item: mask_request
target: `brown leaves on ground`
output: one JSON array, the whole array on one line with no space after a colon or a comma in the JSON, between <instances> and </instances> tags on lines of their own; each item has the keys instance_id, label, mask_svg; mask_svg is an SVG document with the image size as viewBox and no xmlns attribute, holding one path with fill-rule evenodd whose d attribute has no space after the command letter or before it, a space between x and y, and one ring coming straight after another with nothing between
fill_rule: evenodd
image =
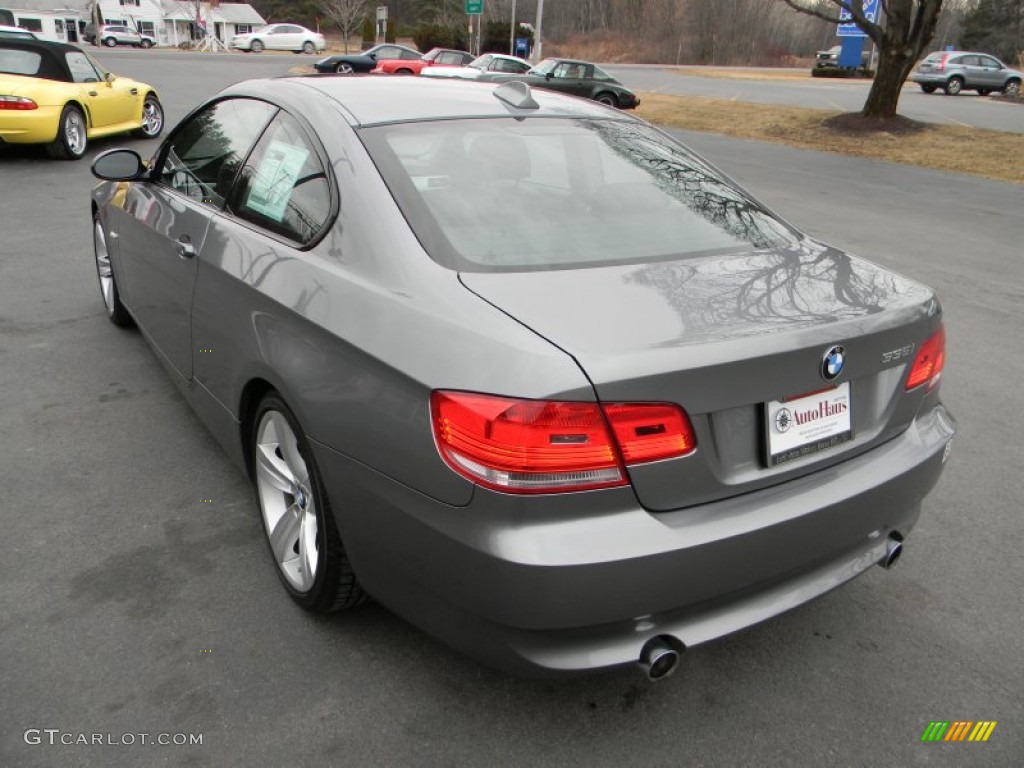
<instances>
[{"instance_id":1,"label":"brown leaves on ground","mask_svg":"<svg viewBox=\"0 0 1024 768\"><path fill-rule=\"evenodd\" d=\"M867 119L860 115L773 105L765 105L695 97L682 97L643 92L637 113L646 120L665 126L777 143L801 148L840 153L1024 184L1024 135L974 128L919 123L900 116L893 120Z\"/></svg>"}]
</instances>

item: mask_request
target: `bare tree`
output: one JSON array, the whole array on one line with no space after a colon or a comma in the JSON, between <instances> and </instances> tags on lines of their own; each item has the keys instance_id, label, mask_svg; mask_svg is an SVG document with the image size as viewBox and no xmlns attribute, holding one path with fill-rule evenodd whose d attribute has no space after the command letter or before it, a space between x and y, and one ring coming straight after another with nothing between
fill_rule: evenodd
<instances>
[{"instance_id":1,"label":"bare tree","mask_svg":"<svg viewBox=\"0 0 1024 768\"><path fill-rule=\"evenodd\" d=\"M885 25L871 21L864 14L862 0L822 0L811 5L794 0L782 0L785 4L798 11L838 24L840 10L846 10L857 25L877 45L879 52L879 62L872 86L861 113L866 118L895 118L901 89L915 63L922 55L934 36L937 23L944 0L880 0Z\"/></svg>"},{"instance_id":2,"label":"bare tree","mask_svg":"<svg viewBox=\"0 0 1024 768\"><path fill-rule=\"evenodd\" d=\"M324 14L340 28L344 42L344 52L348 53L348 41L351 34L359 28L366 15L367 0L320 0L320 7Z\"/></svg>"}]
</instances>

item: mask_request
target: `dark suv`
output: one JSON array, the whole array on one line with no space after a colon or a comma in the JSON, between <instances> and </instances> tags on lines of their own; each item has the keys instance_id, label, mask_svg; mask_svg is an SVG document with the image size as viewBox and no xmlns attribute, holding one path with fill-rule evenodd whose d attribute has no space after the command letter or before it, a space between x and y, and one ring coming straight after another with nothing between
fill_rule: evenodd
<instances>
[{"instance_id":1,"label":"dark suv","mask_svg":"<svg viewBox=\"0 0 1024 768\"><path fill-rule=\"evenodd\" d=\"M931 53L920 64L910 79L918 84L925 93L932 93L940 87L949 95L958 95L963 89L976 90L981 96L996 91L1011 94L1019 93L1023 76L1020 71L1011 69L989 54L972 52L948 51Z\"/></svg>"}]
</instances>

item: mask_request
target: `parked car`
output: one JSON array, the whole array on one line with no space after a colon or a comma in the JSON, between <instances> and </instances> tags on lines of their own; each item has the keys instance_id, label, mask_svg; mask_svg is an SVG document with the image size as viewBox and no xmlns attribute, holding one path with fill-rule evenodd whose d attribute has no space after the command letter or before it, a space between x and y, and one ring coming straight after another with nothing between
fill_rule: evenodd
<instances>
[{"instance_id":1,"label":"parked car","mask_svg":"<svg viewBox=\"0 0 1024 768\"><path fill-rule=\"evenodd\" d=\"M999 60L989 54L973 52L952 51L948 52L935 52L928 55L911 75L911 80L919 84L924 93L932 93L940 87L949 95L957 95L964 89L976 90L980 96L999 91L1010 94L1019 93L1024 74L1008 67Z\"/></svg>"},{"instance_id":2,"label":"parked car","mask_svg":"<svg viewBox=\"0 0 1024 768\"><path fill-rule=\"evenodd\" d=\"M97 32L95 25L87 25L83 38L95 45L101 45L109 47L115 47L119 45L126 45L134 47L149 48L156 44L156 40L152 36L141 34L138 30L122 25L102 25Z\"/></svg>"},{"instance_id":3,"label":"parked car","mask_svg":"<svg viewBox=\"0 0 1024 768\"><path fill-rule=\"evenodd\" d=\"M522 74L528 71L531 67L530 63L520 58L502 54L488 53L478 57L464 67L436 66L424 67L419 74L424 76L469 79L477 79L485 73L504 74Z\"/></svg>"},{"instance_id":4,"label":"parked car","mask_svg":"<svg viewBox=\"0 0 1024 768\"><path fill-rule=\"evenodd\" d=\"M325 73L350 74L368 73L374 69L378 60L400 60L412 62L420 60L422 56L420 52L404 46L389 43L377 45L359 54L342 54L329 56L316 62L314 66L317 72Z\"/></svg>"},{"instance_id":5,"label":"parked car","mask_svg":"<svg viewBox=\"0 0 1024 768\"><path fill-rule=\"evenodd\" d=\"M815 62L815 68L838 68L842 46L836 45L826 50L816 51ZM866 50L861 53L861 67L868 67L870 58L870 52Z\"/></svg>"},{"instance_id":6,"label":"parked car","mask_svg":"<svg viewBox=\"0 0 1024 768\"><path fill-rule=\"evenodd\" d=\"M376 66L370 71L376 74L392 74L419 75L425 67L446 68L454 68L463 67L475 58L468 52L449 49L434 48L417 60L401 59L385 59L377 57Z\"/></svg>"},{"instance_id":7,"label":"parked car","mask_svg":"<svg viewBox=\"0 0 1024 768\"><path fill-rule=\"evenodd\" d=\"M49 154L56 159L77 159L83 156L91 139L130 131L144 139L160 136L164 121L163 110L156 90L147 84L128 78L115 76L76 46L48 41L0 38L0 142L15 144L45 144Z\"/></svg>"},{"instance_id":8,"label":"parked car","mask_svg":"<svg viewBox=\"0 0 1024 768\"><path fill-rule=\"evenodd\" d=\"M523 672L565 673L639 662L651 678L670 674L683 650L792 609L877 565L892 566L949 454L956 424L939 399L946 344L939 301L930 288L796 231L670 136L636 118L519 82L496 84L408 78L286 78L240 82L203 103L172 131L149 164L133 150L112 150L95 159L92 204L95 261L105 310L115 325L137 324L205 425L253 483L273 563L288 594L302 607L319 613L355 607L368 596L481 660ZM109 355L132 354L113 335Z\"/></svg>"},{"instance_id":9,"label":"parked car","mask_svg":"<svg viewBox=\"0 0 1024 768\"><path fill-rule=\"evenodd\" d=\"M606 105L626 109L634 108L639 105L639 98L630 90L591 62L556 58L549 58L542 61L522 75L510 75L495 73L485 73L476 79L489 81L520 80L532 86L592 99Z\"/></svg>"},{"instance_id":10,"label":"parked car","mask_svg":"<svg viewBox=\"0 0 1024 768\"><path fill-rule=\"evenodd\" d=\"M229 42L229 48L256 53L266 50L282 50L310 54L322 51L326 48L326 41L323 35L296 24L285 23L267 25L249 33L234 35Z\"/></svg>"},{"instance_id":11,"label":"parked car","mask_svg":"<svg viewBox=\"0 0 1024 768\"><path fill-rule=\"evenodd\" d=\"M38 38L32 31L15 26L5 25L0 25L0 39L11 39L34 40Z\"/></svg>"}]
</instances>

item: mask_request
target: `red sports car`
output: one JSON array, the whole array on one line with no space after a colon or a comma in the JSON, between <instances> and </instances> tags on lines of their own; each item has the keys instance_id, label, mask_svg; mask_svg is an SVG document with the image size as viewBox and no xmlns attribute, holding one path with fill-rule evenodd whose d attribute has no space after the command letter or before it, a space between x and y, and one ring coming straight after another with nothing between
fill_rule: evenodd
<instances>
[{"instance_id":1,"label":"red sports car","mask_svg":"<svg viewBox=\"0 0 1024 768\"><path fill-rule=\"evenodd\" d=\"M395 74L410 74L419 75L424 67L463 67L475 58L467 52L449 49L434 48L417 60L389 59L379 60L376 67L370 72L378 74L382 73Z\"/></svg>"}]
</instances>

